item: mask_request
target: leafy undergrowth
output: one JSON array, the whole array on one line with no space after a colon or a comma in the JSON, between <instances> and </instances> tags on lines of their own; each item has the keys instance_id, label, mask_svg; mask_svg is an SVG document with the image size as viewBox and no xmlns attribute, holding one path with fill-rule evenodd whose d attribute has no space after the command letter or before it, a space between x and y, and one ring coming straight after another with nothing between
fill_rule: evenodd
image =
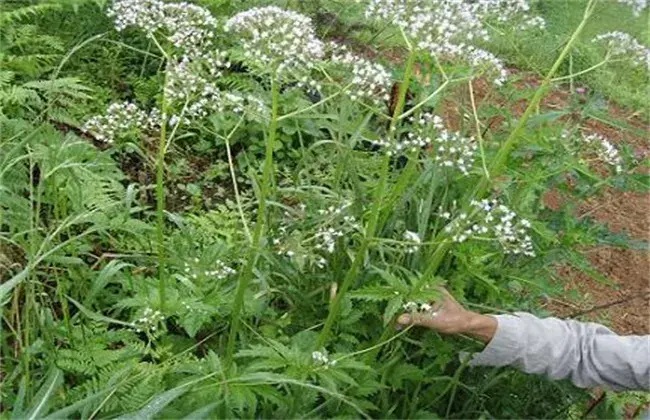
<instances>
[{"instance_id":1,"label":"leafy undergrowth","mask_svg":"<svg viewBox=\"0 0 650 420\"><path fill-rule=\"evenodd\" d=\"M441 284L469 308L486 312L539 311L542 299L562 292L556 268L568 266L597 280L608 281L581 251L586 245L647 250L645 239L576 214L576 207L602 193L641 194L648 192L647 155L592 126L603 120L642 139L644 114L627 121L612 113L600 93L607 76L623 74L621 103L638 105L648 51L619 32L590 40L614 28L615 13L600 29L597 18L613 8L595 1L581 2L581 19L562 21L541 1L528 12L507 2L422 2L423 8L400 9L385 1L282 5L285 9L255 2L204 1L197 5L158 2L67 0L34 5L20 2L0 7L2 52L0 58L0 300L3 306L1 407L13 417L280 417L577 417L590 410L589 394L568 384L524 375L510 369L469 368L460 354L482 349L474 340L409 329L397 333L393 322L408 302L425 303L436 298ZM544 44L531 55L542 78L508 68L533 50L518 48L526 38ZM637 396L626 396L599 408L604 416L619 412ZM549 208L546 192L560 190L570 204Z\"/></svg>"}]
</instances>

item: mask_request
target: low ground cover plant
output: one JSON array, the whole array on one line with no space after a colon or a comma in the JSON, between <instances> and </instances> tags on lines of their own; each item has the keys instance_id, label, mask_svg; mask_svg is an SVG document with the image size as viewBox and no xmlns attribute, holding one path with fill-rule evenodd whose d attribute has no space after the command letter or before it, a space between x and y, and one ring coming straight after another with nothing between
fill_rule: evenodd
<instances>
[{"instance_id":1,"label":"low ground cover plant","mask_svg":"<svg viewBox=\"0 0 650 420\"><path fill-rule=\"evenodd\" d=\"M3 9L5 46L0 73L0 301L3 305L2 352L2 408L15 418L112 417L394 417L563 416L586 400L586 392L508 371L469 369L459 354L480 350L478 343L410 330L396 331L394 321L398 314L428 305L445 285L458 299L485 311L534 310L541 296L553 292L554 264L569 263L590 273L589 262L578 253L578 246L597 242L620 246L643 246L574 215L570 206L554 213L540 205L544 191L560 186L578 198L596 194L604 188L647 189L647 179L636 168L648 164L629 150L581 125L587 103L549 112L541 102L551 89L613 66L620 72L648 72L649 50L630 34L615 30L592 37L601 60L585 68L564 68L600 2L584 1L581 20L561 43L534 89L522 90L505 60L489 51L494 39L544 34L547 24L528 0L434 1L372 1L323 5L288 2L165 2L157 0L117 0L99 4L77 0ZM50 34L29 39L43 27L29 22L35 15L49 23L71 16L84 22L70 48ZM647 14L640 2L629 13ZM508 105L520 99L525 104L519 111ZM501 108L488 98L507 98ZM455 116L447 112L454 103L461 112ZM387 45L393 55L375 53Z\"/></svg>"}]
</instances>

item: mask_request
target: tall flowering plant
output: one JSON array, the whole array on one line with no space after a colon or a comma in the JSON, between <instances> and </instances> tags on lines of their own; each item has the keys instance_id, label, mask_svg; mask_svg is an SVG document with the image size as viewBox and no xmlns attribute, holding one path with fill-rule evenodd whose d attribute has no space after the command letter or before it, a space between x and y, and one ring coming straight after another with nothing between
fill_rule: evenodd
<instances>
[{"instance_id":1,"label":"tall flowering plant","mask_svg":"<svg viewBox=\"0 0 650 420\"><path fill-rule=\"evenodd\" d=\"M105 114L90 119L84 128L101 140L113 143L143 132L158 133L157 176L157 227L160 313L156 312L156 323L163 314L166 290L164 234L164 180L165 154L178 131L212 115L224 113L242 114L235 131L248 116L264 124L264 157L261 177L257 182L256 220L239 270L213 271L224 278L237 275L230 315L231 319L225 351L225 365L232 367L243 323L246 294L264 252L271 250L284 259L306 261L320 270L328 270L334 261L344 278L335 280L326 314L316 338L311 343L313 359L320 368L336 369L326 350L349 297L364 295L352 290L377 243L391 243L397 252L420 261L425 282L434 278L448 250L470 241L482 241L496 247L501 254L522 257L536 256L531 222L517 214L501 197L487 197L495 179L503 174L508 157L520 139L527 122L544 95L558 69L592 13L595 0L590 1L582 20L516 125L489 161L486 156L472 88L473 79L484 76L498 86L508 81L504 63L480 45L489 37L490 24L506 24L521 30L544 27L543 19L531 15L528 0L429 1L421 0L373 0L366 2L365 16L370 22L383 21L398 35L407 55L397 84L393 71L344 45L319 39L311 19L297 12L273 6L251 8L229 18L222 24L205 9L188 3L167 3L154 0L115 0L108 11L119 31L134 28L143 32L157 48L166 69L159 107L147 110L131 102L111 104ZM338 98L346 98L355 107L381 123L370 129L358 129L359 135L372 150L367 153L379 162L370 200L353 201L339 196L317 213L308 205L284 214L281 222L272 218L270 201L278 202L274 153L279 142L279 124ZM381 237L393 209L421 173L425 166L450 185L465 179L476 181L457 201L430 212L436 219L436 228L428 229L429 214L422 217L425 228L400 225L398 239ZM473 136L447 127L442 117L431 112L431 106L447 88L468 84L476 127ZM235 61L266 88L269 101L226 89L220 81ZM608 48L608 58L624 54L622 50L634 52L634 64L642 63L647 53L640 44L620 33L599 36L596 41ZM416 71L424 63L432 63L432 72L439 82L432 91L424 92L420 101L405 106ZM362 351L370 358L392 333L391 320L411 291L400 283L396 295L391 296L384 333L372 347ZM282 103L283 93L297 88L318 98L305 108L285 110L293 104ZM602 139L587 135L583 143L599 144L603 155L620 171L620 160L613 146ZM445 70L445 63L463 61L470 70L459 75ZM412 293L425 300L434 294L424 286ZM390 172L394 162L406 160L406 166L399 171ZM343 244L349 246L342 259L335 251ZM389 101L389 116L379 110ZM303 235L301 229L314 231ZM228 49L217 48L228 43Z\"/></svg>"},{"instance_id":2,"label":"tall flowering plant","mask_svg":"<svg viewBox=\"0 0 650 420\"><path fill-rule=\"evenodd\" d=\"M216 45L219 29L217 19L206 9L190 3L167 3L156 0L114 0L106 13L114 19L116 30L121 31L131 28L143 31L156 47L164 63L165 75L159 107L149 111L143 110L133 103L116 103L109 106L105 114L91 118L84 126L84 130L93 134L99 140L112 143L139 133L157 133L159 141L156 163L157 243L160 306L164 307L166 283L164 237L165 192L164 187L165 156L179 129L214 114L229 111L263 121L268 119L269 111L262 101L250 95L222 89L218 80L231 65L227 53L218 49Z\"/></svg>"}]
</instances>

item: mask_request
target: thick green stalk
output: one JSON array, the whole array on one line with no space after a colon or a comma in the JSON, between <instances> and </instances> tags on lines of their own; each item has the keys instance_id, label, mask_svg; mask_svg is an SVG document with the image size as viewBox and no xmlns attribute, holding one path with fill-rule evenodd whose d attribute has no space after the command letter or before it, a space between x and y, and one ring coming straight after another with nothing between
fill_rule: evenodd
<instances>
[{"instance_id":1,"label":"thick green stalk","mask_svg":"<svg viewBox=\"0 0 650 420\"><path fill-rule=\"evenodd\" d=\"M251 246L247 261L240 275L233 304L231 324L226 352L226 364L230 365L234 353L237 336L241 321L241 315L245 292L252 277L253 271L259 254L262 235L264 229L266 208L266 200L270 187L273 168L273 153L276 136L278 117L278 109L279 93L277 84L274 79L271 79L272 101L272 108L271 119L266 143L265 158L262 181L260 188L260 194L257 212L257 218Z\"/></svg>"},{"instance_id":2,"label":"thick green stalk","mask_svg":"<svg viewBox=\"0 0 650 420\"><path fill-rule=\"evenodd\" d=\"M410 50L405 67L403 80L400 85L398 99L392 117L390 125L390 137L395 128L403 111L410 82L417 54L416 50Z\"/></svg>"},{"instance_id":3,"label":"thick green stalk","mask_svg":"<svg viewBox=\"0 0 650 420\"><path fill-rule=\"evenodd\" d=\"M162 121L158 147L157 159L156 164L157 168L156 177L156 197L157 205L156 209L157 223L157 255L159 284L158 288L161 311L165 304L165 290L166 286L165 269L164 228L164 213L165 203L164 180L164 170L166 146L167 108L166 98L163 93L162 116Z\"/></svg>"},{"instance_id":4,"label":"thick green stalk","mask_svg":"<svg viewBox=\"0 0 650 420\"><path fill-rule=\"evenodd\" d=\"M375 192L371 214L371 218L366 228L365 235L355 256L352 264L339 288L335 297L330 306L328 316L316 342L315 348L320 348L324 346L328 339L332 328L339 315L344 297L352 284L356 278L365 258L370 242L376 233L381 212L382 202L390 168L390 156L386 154L383 160L377 188ZM416 52L411 50L408 57L404 73L404 78L400 86L398 100L391 120L389 132L391 137L404 107L406 96L411 78L416 57Z\"/></svg>"},{"instance_id":5,"label":"thick green stalk","mask_svg":"<svg viewBox=\"0 0 650 420\"><path fill-rule=\"evenodd\" d=\"M505 171L507 160L512 150L518 143L530 117L538 106L545 95L550 85L553 80L553 76L571 50L594 10L594 6L597 0L590 0L586 8L582 21L576 29L541 84L515 127L497 153L491 165L489 172L491 175L492 179L496 179ZM450 241L444 241L437 248L431 257L427 267L422 275L425 277L430 277L434 275L451 245ZM488 190L491 180L484 176L475 190L464 202L466 207L472 198L479 199L483 197ZM441 231L434 242L442 241L447 235Z\"/></svg>"}]
</instances>

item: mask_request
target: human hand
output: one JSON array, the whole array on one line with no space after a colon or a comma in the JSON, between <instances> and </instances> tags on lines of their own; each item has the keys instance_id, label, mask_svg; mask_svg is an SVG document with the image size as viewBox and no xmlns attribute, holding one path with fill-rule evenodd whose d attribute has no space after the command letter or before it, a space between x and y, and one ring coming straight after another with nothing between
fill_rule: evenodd
<instances>
[{"instance_id":1,"label":"human hand","mask_svg":"<svg viewBox=\"0 0 650 420\"><path fill-rule=\"evenodd\" d=\"M440 288L441 295L439 299L431 304L431 309L425 311L409 313L404 313L398 318L397 323L401 326L413 325L422 326L444 334L467 334L487 343L491 340L495 333L498 325L497 320L493 317L476 313L466 309L454 299L452 295L445 289Z\"/></svg>"}]
</instances>

